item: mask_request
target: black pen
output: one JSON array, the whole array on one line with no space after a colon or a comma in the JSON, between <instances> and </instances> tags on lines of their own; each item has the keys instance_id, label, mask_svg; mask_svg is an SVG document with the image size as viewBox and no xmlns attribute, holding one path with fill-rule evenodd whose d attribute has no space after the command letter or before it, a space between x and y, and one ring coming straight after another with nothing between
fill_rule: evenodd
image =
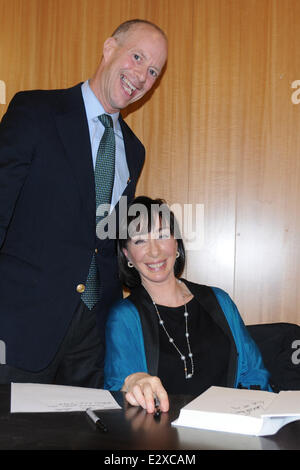
<instances>
[{"instance_id":1,"label":"black pen","mask_svg":"<svg viewBox=\"0 0 300 470\"><path fill-rule=\"evenodd\" d=\"M94 412L94 411L89 408L89 409L86 410L86 412L89 417L97 427L97 428L103 432L107 432L107 428L106 426L103 422Z\"/></svg>"},{"instance_id":2,"label":"black pen","mask_svg":"<svg viewBox=\"0 0 300 470\"><path fill-rule=\"evenodd\" d=\"M161 412L160 408L159 407L160 403L157 397L154 397L154 403L155 407L154 418L156 419L160 418Z\"/></svg>"}]
</instances>

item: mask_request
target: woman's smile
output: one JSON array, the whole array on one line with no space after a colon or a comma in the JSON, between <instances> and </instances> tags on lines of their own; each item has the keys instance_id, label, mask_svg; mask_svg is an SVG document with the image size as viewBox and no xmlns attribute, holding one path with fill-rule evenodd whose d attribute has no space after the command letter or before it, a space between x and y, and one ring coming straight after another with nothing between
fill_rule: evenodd
<instances>
[{"instance_id":1,"label":"woman's smile","mask_svg":"<svg viewBox=\"0 0 300 470\"><path fill-rule=\"evenodd\" d=\"M149 269L154 271L158 271L162 268L165 268L166 264L166 260L162 261L154 263L146 263L146 265Z\"/></svg>"}]
</instances>

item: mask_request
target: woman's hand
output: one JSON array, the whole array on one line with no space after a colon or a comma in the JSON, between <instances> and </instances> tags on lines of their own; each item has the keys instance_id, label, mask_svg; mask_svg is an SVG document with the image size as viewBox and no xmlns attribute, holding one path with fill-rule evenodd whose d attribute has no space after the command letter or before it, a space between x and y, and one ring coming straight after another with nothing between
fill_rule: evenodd
<instances>
[{"instance_id":1,"label":"woman's hand","mask_svg":"<svg viewBox=\"0 0 300 470\"><path fill-rule=\"evenodd\" d=\"M139 372L127 376L121 390L126 392L125 397L130 404L134 406L142 406L149 413L153 413L155 410L154 396L159 400L159 406L161 411L165 412L169 410L169 404L168 395L159 378L143 372Z\"/></svg>"}]
</instances>

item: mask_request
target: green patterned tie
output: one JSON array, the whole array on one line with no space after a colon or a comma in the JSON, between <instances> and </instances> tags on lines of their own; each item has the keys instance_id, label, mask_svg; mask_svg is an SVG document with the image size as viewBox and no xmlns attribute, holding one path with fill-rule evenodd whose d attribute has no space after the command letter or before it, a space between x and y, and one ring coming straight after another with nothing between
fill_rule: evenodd
<instances>
[{"instance_id":1,"label":"green patterned tie","mask_svg":"<svg viewBox=\"0 0 300 470\"><path fill-rule=\"evenodd\" d=\"M111 201L112 192L114 180L115 166L115 139L112 119L108 114L104 114L98 117L105 128L103 136L100 142L97 154L95 169L96 210L102 204L109 204ZM100 296L100 285L95 255L93 255L84 291L81 296L82 301L86 304L90 311L99 300ZM101 218L102 217L96 217L96 225Z\"/></svg>"}]
</instances>

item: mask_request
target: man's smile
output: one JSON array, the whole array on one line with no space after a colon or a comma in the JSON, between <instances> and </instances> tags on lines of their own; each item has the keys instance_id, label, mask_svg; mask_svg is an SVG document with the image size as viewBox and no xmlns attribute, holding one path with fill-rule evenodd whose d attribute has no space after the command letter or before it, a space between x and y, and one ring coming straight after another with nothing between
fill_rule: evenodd
<instances>
[{"instance_id":1,"label":"man's smile","mask_svg":"<svg viewBox=\"0 0 300 470\"><path fill-rule=\"evenodd\" d=\"M121 74L121 79L123 86L123 87L127 93L131 96L136 90L137 89L127 77L123 74Z\"/></svg>"}]
</instances>

